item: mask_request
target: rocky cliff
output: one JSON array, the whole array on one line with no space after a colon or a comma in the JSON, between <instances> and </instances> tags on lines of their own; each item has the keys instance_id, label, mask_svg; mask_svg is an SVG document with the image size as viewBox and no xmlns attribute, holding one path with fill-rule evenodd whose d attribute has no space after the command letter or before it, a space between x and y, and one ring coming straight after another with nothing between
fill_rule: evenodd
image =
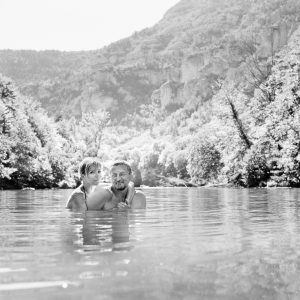
<instances>
[{"instance_id":1,"label":"rocky cliff","mask_svg":"<svg viewBox=\"0 0 300 300\"><path fill-rule=\"evenodd\" d=\"M218 87L218 82L230 79L238 81L247 68L247 62L254 57L259 62L263 61L268 62L287 42L289 37L299 25L300 3L296 0L246 0L182 0L168 11L160 22L151 28L147 28L100 50L82 52L34 51L16 51L4 50L0 51L0 72L16 81L26 95L39 99L44 107L53 115L79 116L82 112L99 109L109 110L113 119L120 120L127 114L136 112L141 104L149 104L153 102L170 111L177 107L184 107L194 110L210 99Z\"/></svg>"}]
</instances>

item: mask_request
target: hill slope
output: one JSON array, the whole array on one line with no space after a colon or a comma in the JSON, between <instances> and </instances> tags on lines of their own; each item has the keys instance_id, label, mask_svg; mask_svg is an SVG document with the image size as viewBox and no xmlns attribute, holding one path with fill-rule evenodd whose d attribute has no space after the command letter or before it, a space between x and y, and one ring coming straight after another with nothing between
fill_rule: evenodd
<instances>
[{"instance_id":1,"label":"hill slope","mask_svg":"<svg viewBox=\"0 0 300 300\"><path fill-rule=\"evenodd\" d=\"M168 11L160 22L154 26L143 30L100 50L80 52L37 51L16 51L4 50L0 51L0 72L12 78L20 87L22 92L41 101L42 105L53 115L78 116L87 111L101 109L107 109L111 114L112 118L118 120L124 118L128 113L133 114L141 104L156 103L167 111L173 111L180 107L195 110L211 98L218 88L217 82L227 80L239 80L245 71L249 57L249 48L259 61L265 61L286 44L290 36L299 24L300 3L296 0L251 1L241 0L182 0Z\"/></svg>"}]
</instances>

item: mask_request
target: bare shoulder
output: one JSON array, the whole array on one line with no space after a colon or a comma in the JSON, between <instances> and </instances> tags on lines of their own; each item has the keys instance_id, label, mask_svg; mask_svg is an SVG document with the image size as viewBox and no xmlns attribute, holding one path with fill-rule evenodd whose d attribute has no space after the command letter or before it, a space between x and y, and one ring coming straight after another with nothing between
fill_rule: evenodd
<instances>
[{"instance_id":1,"label":"bare shoulder","mask_svg":"<svg viewBox=\"0 0 300 300\"><path fill-rule=\"evenodd\" d=\"M144 193L140 191L137 191L135 194L131 204L131 208L137 209L137 208L139 209L146 208L146 197Z\"/></svg>"},{"instance_id":2,"label":"bare shoulder","mask_svg":"<svg viewBox=\"0 0 300 300\"><path fill-rule=\"evenodd\" d=\"M112 196L112 192L107 188L105 188L97 186L93 193L89 196L89 199L93 198L97 198L99 197L103 198L103 197L107 200L109 200Z\"/></svg>"},{"instance_id":3,"label":"bare shoulder","mask_svg":"<svg viewBox=\"0 0 300 300\"><path fill-rule=\"evenodd\" d=\"M84 193L78 189L77 189L75 190L74 190L67 201L66 208L72 209L73 210L85 210L86 208L85 202Z\"/></svg>"},{"instance_id":4,"label":"bare shoulder","mask_svg":"<svg viewBox=\"0 0 300 300\"><path fill-rule=\"evenodd\" d=\"M107 189L101 187L97 187L94 192L90 195L89 196L87 200L89 210L99 210L103 209L105 203L111 199L112 197L112 193Z\"/></svg>"}]
</instances>

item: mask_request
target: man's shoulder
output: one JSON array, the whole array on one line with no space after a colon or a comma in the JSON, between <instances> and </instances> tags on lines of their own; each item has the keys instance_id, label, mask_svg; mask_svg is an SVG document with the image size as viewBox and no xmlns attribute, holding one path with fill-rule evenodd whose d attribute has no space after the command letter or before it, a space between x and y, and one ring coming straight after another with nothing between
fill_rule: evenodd
<instances>
[{"instance_id":1,"label":"man's shoulder","mask_svg":"<svg viewBox=\"0 0 300 300\"><path fill-rule=\"evenodd\" d=\"M145 194L141 191L137 190L135 194L131 204L131 208L146 208L146 198Z\"/></svg>"},{"instance_id":2,"label":"man's shoulder","mask_svg":"<svg viewBox=\"0 0 300 300\"><path fill-rule=\"evenodd\" d=\"M135 194L137 195L141 195L139 196L143 195L145 197L147 196L143 193L144 192L140 190L136 190Z\"/></svg>"}]
</instances>

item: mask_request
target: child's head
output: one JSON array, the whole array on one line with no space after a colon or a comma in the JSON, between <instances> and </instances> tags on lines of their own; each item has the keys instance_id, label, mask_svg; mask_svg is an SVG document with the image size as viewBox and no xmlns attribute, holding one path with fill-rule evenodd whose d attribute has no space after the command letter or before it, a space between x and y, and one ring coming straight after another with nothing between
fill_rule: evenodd
<instances>
[{"instance_id":1,"label":"child's head","mask_svg":"<svg viewBox=\"0 0 300 300\"><path fill-rule=\"evenodd\" d=\"M88 175L92 170L101 169L101 164L99 160L97 158L87 157L88 158L82 159L84 160L80 163L78 173L81 180L83 177Z\"/></svg>"}]
</instances>

